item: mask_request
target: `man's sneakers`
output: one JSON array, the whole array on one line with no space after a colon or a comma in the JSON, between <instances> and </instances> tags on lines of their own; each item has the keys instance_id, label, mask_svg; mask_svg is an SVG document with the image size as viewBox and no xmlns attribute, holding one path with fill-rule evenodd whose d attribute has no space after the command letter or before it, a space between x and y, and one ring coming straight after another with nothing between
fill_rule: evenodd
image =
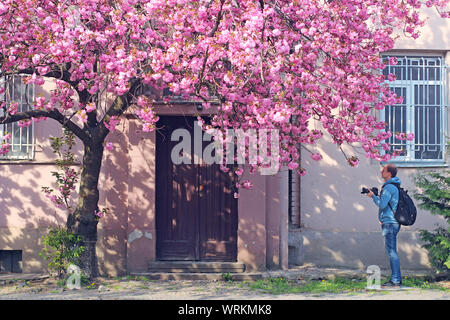
<instances>
[{"instance_id":1,"label":"man's sneakers","mask_svg":"<svg viewBox=\"0 0 450 320\"><path fill-rule=\"evenodd\" d=\"M381 288L384 289L400 289L401 287L401 282L399 283L395 283L391 281L386 282L385 284L381 285Z\"/></svg>"}]
</instances>

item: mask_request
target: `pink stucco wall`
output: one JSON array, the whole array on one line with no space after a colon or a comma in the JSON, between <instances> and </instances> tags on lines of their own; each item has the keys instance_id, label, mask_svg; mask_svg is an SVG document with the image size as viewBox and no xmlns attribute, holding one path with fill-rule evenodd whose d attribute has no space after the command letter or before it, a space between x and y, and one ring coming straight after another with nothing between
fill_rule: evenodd
<instances>
[{"instance_id":1,"label":"pink stucco wall","mask_svg":"<svg viewBox=\"0 0 450 320\"><path fill-rule=\"evenodd\" d=\"M114 151L105 151L99 183L100 197L99 208L107 207L111 209L111 213L100 220L98 227L97 255L101 274L117 275L132 272L147 271L148 262L155 260L156 250L155 208L155 132L145 133L141 131L139 122L132 116L126 116L116 130L107 137L107 141L113 143ZM55 157L51 150L48 136L60 136L60 126L52 120L38 123L35 128L36 146L35 160L10 163L6 161L0 162L0 249L16 249L23 250L23 272L43 272L47 266L38 254L42 248L40 237L49 225L64 225L68 212L54 207L40 190L42 186L54 186L54 179L50 172L57 169L54 163ZM256 175L248 176L254 184L254 191L242 191L238 203L238 261L245 263L248 271L277 267L279 260L279 200L280 180L275 177ZM164 107L157 108L158 114L189 115L197 113L196 107L183 105L170 108ZM46 84L40 94L47 95L51 84ZM81 160L81 145L79 141L75 151Z\"/></svg>"},{"instance_id":2,"label":"pink stucco wall","mask_svg":"<svg viewBox=\"0 0 450 320\"><path fill-rule=\"evenodd\" d=\"M127 180L128 196L128 207L124 209L128 215L126 231L126 268L128 272L146 271L149 261L155 260L156 253L155 204L155 136L155 132L149 133L135 132L140 128L137 120L129 118L124 139L128 139L128 163L120 164L124 168L127 164L128 172ZM247 177L253 181L254 187L251 191L243 190L238 201L238 261L245 263L248 271L265 269L266 266L273 267L279 263L277 259L279 243L279 207L276 201L272 203L272 200L279 196L279 183L267 184L268 179L274 178L257 174ZM172 108L158 108L157 113L167 115L194 114L199 112L192 107L184 106L176 106ZM112 197L110 201L117 201L117 197ZM267 255L271 255L270 260L266 261Z\"/></svg>"}]
</instances>

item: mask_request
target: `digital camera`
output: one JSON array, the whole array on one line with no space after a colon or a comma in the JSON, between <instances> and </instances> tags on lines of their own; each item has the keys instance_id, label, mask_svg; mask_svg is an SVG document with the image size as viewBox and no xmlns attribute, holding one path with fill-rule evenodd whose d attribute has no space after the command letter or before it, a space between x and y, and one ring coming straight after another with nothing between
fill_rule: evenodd
<instances>
[{"instance_id":1,"label":"digital camera","mask_svg":"<svg viewBox=\"0 0 450 320\"><path fill-rule=\"evenodd\" d=\"M363 187L361 193L362 194L366 194L370 192L368 191L372 191L374 194L374 195L378 196L378 189L377 187L373 187L370 189Z\"/></svg>"}]
</instances>

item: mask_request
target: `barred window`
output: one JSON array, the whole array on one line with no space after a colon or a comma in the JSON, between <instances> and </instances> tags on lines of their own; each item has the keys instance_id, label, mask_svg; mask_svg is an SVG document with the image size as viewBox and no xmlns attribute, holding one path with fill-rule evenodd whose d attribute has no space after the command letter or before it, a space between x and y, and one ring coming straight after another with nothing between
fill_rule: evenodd
<instances>
[{"instance_id":1,"label":"barred window","mask_svg":"<svg viewBox=\"0 0 450 320\"><path fill-rule=\"evenodd\" d=\"M380 114L380 120L387 122L389 131L394 132L414 133L415 138L411 141L407 141L396 139L395 134L386 141L391 145L391 150L402 150L401 155L392 160L398 163L415 163L428 164L444 162L445 149L446 111L446 66L442 57L430 56L383 56L386 67L383 71L383 75L394 74L397 79L388 82L391 89L399 96L403 97L403 103L387 106ZM396 59L398 64L389 63Z\"/></svg>"},{"instance_id":2,"label":"barred window","mask_svg":"<svg viewBox=\"0 0 450 320\"><path fill-rule=\"evenodd\" d=\"M300 176L295 171L289 170L288 173L288 199L289 207L288 205L289 219L289 224L294 227L300 227L301 214L300 213Z\"/></svg>"},{"instance_id":3,"label":"barred window","mask_svg":"<svg viewBox=\"0 0 450 320\"><path fill-rule=\"evenodd\" d=\"M28 127L21 128L17 123L10 123L6 124L0 124L0 139L7 134L11 134L10 142L10 149L9 153L0 156L0 160L32 160L34 156L34 124ZM17 75L0 79L0 86L5 87L5 92L0 95L0 101L6 102L6 109L13 103L17 103L17 112L31 111L34 100L35 89L33 84L24 84L21 76ZM0 115L4 114L3 107L0 111Z\"/></svg>"}]
</instances>

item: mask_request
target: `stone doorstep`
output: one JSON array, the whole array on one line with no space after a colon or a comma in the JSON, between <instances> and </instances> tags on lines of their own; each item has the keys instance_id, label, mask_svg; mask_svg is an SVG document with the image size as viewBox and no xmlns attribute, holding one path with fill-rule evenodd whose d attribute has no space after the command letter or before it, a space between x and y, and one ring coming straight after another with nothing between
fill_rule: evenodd
<instances>
[{"instance_id":1,"label":"stone doorstep","mask_svg":"<svg viewBox=\"0 0 450 320\"><path fill-rule=\"evenodd\" d=\"M151 261L148 265L148 269L149 273L220 273L240 273L245 271L245 264L238 262L205 262L183 261Z\"/></svg>"},{"instance_id":2,"label":"stone doorstep","mask_svg":"<svg viewBox=\"0 0 450 320\"><path fill-rule=\"evenodd\" d=\"M263 278L261 273L249 273L245 272L245 264L241 262L217 262L195 261L150 261L148 265L148 272L140 272L130 273L131 276L143 276L150 280L213 280L217 281L229 279L235 281L250 281Z\"/></svg>"},{"instance_id":3,"label":"stone doorstep","mask_svg":"<svg viewBox=\"0 0 450 320\"><path fill-rule=\"evenodd\" d=\"M212 280L221 281L225 280L224 273L215 273L181 272L176 273L168 272L144 272L140 273L130 273L131 276L141 277L145 277L150 280ZM227 273L226 276L228 279L234 281L253 281L264 278L262 273L229 273L229 278Z\"/></svg>"}]
</instances>

